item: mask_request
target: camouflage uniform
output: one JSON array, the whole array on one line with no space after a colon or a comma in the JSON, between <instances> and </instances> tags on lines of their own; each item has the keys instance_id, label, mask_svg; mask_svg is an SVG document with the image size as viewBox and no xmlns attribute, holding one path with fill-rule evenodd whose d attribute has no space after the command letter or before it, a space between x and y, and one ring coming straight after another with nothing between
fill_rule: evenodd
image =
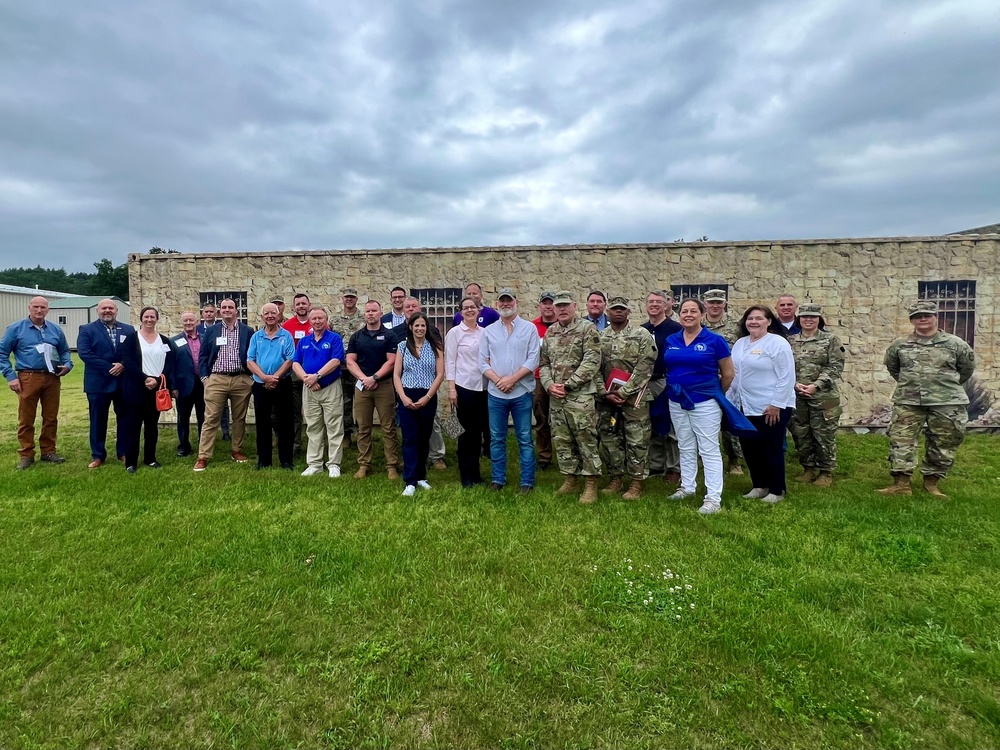
<instances>
[{"instance_id":1,"label":"camouflage uniform","mask_svg":"<svg viewBox=\"0 0 1000 750\"><path fill-rule=\"evenodd\" d=\"M600 441L600 454L605 467L612 477L628 476L634 479L644 479L648 476L647 455L651 431L649 405L653 397L647 388L637 406L630 406L629 402L641 390L645 389L650 379L657 352L653 336L643 328L627 323L621 331L615 332L610 325L600 333L602 356L601 377L597 385L598 432ZM627 400L625 405L618 407L603 399L607 392L604 385L610 372L616 368L632 374L629 381L616 392Z\"/></svg>"},{"instance_id":2,"label":"camouflage uniform","mask_svg":"<svg viewBox=\"0 0 1000 750\"><path fill-rule=\"evenodd\" d=\"M796 410L788 425L794 440L799 461L805 469L817 469L824 472L832 472L836 466L836 433L842 411L838 383L842 376L845 364L845 350L838 337L820 329L813 338L805 338L801 333L790 336L789 340L795 360L796 382L807 385L816 385L817 391L810 396L796 395Z\"/></svg>"},{"instance_id":3,"label":"camouflage uniform","mask_svg":"<svg viewBox=\"0 0 1000 750\"><path fill-rule=\"evenodd\" d=\"M703 325L707 329L723 337L731 348L740 336L738 321L725 316L720 321L713 323L705 319ZM721 430L721 443L730 467L737 466L743 457L739 439L726 430Z\"/></svg>"},{"instance_id":4,"label":"camouflage uniform","mask_svg":"<svg viewBox=\"0 0 1000 750\"><path fill-rule=\"evenodd\" d=\"M564 327L559 321L551 325L541 343L540 358L540 380L546 391L552 384L565 384L566 398L550 398L550 426L554 451L558 459L560 472L566 475L601 476L601 464L597 442L597 414L594 400L600 375L601 347L599 335L593 324L578 317Z\"/></svg>"},{"instance_id":5,"label":"camouflage uniform","mask_svg":"<svg viewBox=\"0 0 1000 750\"><path fill-rule=\"evenodd\" d=\"M355 421L354 417L353 402L356 385L356 380L344 365L341 369L341 379L343 391L345 447L350 439L350 433L354 431ZM344 342L346 352L346 344L354 333L365 326L364 314L360 311L352 315L339 314L331 315L329 323L330 329L339 334Z\"/></svg>"},{"instance_id":6,"label":"camouflage uniform","mask_svg":"<svg viewBox=\"0 0 1000 750\"><path fill-rule=\"evenodd\" d=\"M897 384L893 397L893 411L888 434L890 441L890 467L894 475L911 476L916 465L916 453L920 432L925 431L926 447L921 473L926 477L945 477L953 465L956 451L964 437L969 399L962 385L972 376L975 366L975 356L970 346L958 337L939 330L929 338L921 338L914 333L894 341L885 354L885 366Z\"/></svg>"}]
</instances>

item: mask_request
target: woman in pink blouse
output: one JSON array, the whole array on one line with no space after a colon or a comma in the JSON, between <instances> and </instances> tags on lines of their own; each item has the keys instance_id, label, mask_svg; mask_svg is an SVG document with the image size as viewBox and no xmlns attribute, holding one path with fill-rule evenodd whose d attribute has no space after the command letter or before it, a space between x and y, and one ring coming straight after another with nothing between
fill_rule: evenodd
<instances>
[{"instance_id":1,"label":"woman in pink blouse","mask_svg":"<svg viewBox=\"0 0 1000 750\"><path fill-rule=\"evenodd\" d=\"M448 383L449 401L464 429L457 442L457 453L460 476L463 488L468 488L482 483L480 460L482 446L489 445L489 423L487 395L479 365L480 342L484 331L477 323L479 309L474 298L464 297L460 304L461 322L447 333L445 345L445 373Z\"/></svg>"}]
</instances>

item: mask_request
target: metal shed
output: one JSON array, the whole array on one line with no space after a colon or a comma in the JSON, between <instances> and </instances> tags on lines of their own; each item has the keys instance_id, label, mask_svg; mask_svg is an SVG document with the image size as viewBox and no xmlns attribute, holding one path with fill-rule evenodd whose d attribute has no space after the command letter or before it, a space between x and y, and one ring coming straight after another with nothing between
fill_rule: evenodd
<instances>
[{"instance_id":1,"label":"metal shed","mask_svg":"<svg viewBox=\"0 0 1000 750\"><path fill-rule=\"evenodd\" d=\"M117 297L93 296L77 296L58 299L50 299L48 319L58 324L64 330L70 349L75 350L80 326L97 320L97 306L103 299L110 299L118 303L118 320L128 322L130 317L130 310L129 303Z\"/></svg>"}]
</instances>

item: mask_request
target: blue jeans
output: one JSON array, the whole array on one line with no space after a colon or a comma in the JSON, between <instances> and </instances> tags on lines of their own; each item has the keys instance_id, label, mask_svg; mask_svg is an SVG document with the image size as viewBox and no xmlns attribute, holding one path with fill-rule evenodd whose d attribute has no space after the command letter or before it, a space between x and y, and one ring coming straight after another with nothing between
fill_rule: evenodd
<instances>
[{"instance_id":1,"label":"blue jeans","mask_svg":"<svg viewBox=\"0 0 1000 750\"><path fill-rule=\"evenodd\" d=\"M512 418L519 449L520 479L520 486L533 487L535 483L536 460L533 441L531 421L532 417L533 393L527 393L512 399L505 399L489 394L488 399L489 421L491 439L492 482L501 485L506 485L507 433L508 417Z\"/></svg>"}]
</instances>

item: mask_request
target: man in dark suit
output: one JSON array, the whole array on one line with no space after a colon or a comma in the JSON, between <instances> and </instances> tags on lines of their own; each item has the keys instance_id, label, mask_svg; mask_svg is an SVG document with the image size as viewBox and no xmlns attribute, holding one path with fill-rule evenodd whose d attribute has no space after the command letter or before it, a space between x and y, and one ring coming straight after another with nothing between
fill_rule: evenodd
<instances>
[{"instance_id":1,"label":"man in dark suit","mask_svg":"<svg viewBox=\"0 0 1000 750\"><path fill-rule=\"evenodd\" d=\"M182 457L190 455L192 451L190 440L190 417L192 409L195 411L199 438L201 434L205 414L204 391L199 372L199 362L201 342L197 329L198 319L194 311L184 311L181 317L183 331L170 338L176 349L173 384L177 410L178 456Z\"/></svg>"},{"instance_id":2,"label":"man in dark suit","mask_svg":"<svg viewBox=\"0 0 1000 750\"><path fill-rule=\"evenodd\" d=\"M222 411L227 404L231 407L231 459L243 464L249 459L242 451L253 381L247 366L248 349L254 329L238 321L235 300L225 299L220 302L219 308L222 320L206 330L202 336L199 360L199 375L204 387L205 409L205 420L199 443L199 453L193 470L197 472L205 471L208 461L212 458Z\"/></svg>"},{"instance_id":3,"label":"man in dark suit","mask_svg":"<svg viewBox=\"0 0 1000 750\"><path fill-rule=\"evenodd\" d=\"M131 326L117 321L118 306L113 300L104 299L97 306L98 320L80 326L77 343L78 354L85 365L84 388L89 404L91 460L87 468L97 468L107 461L106 441L110 408L113 406L116 417L116 455L120 457L125 455L125 436L122 431L121 398L121 376L124 371L120 354L121 343L136 330Z\"/></svg>"}]
</instances>

